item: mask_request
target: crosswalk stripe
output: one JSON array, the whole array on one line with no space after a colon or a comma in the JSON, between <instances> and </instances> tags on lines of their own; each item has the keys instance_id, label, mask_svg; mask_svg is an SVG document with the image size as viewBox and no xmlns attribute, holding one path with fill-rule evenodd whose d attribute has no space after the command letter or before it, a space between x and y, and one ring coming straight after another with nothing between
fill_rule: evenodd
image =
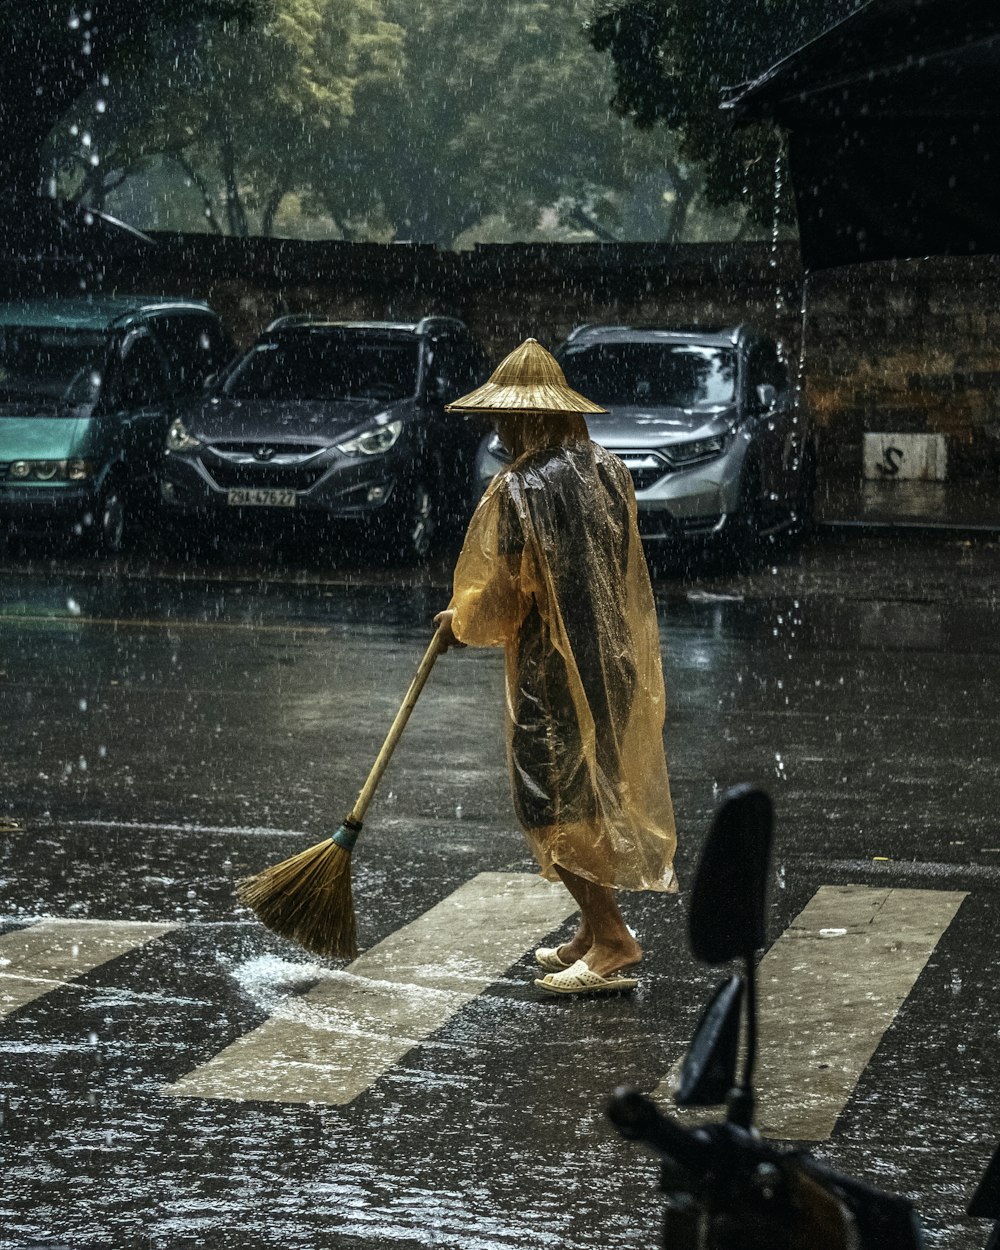
<instances>
[{"instance_id":1,"label":"crosswalk stripe","mask_svg":"<svg viewBox=\"0 0 1000 1250\"><path fill-rule=\"evenodd\" d=\"M117 921L46 919L0 936L0 1019L45 994L67 985L94 968L149 942L177 927L173 924Z\"/></svg>"},{"instance_id":2,"label":"crosswalk stripe","mask_svg":"<svg viewBox=\"0 0 1000 1250\"><path fill-rule=\"evenodd\" d=\"M415 920L367 951L341 972L334 972L302 996L294 997L264 1023L162 1091L170 1096L345 1105L362 1093L390 1067L500 977L532 945L561 925L577 908L566 891L534 875L482 872Z\"/></svg>"},{"instance_id":3,"label":"crosswalk stripe","mask_svg":"<svg viewBox=\"0 0 1000 1250\"><path fill-rule=\"evenodd\" d=\"M756 1081L760 1131L779 1140L827 1141L861 1075L965 897L966 892L848 886L823 886L762 959L759 969L760 1046ZM672 1097L679 1062L653 1095L666 1101ZM713 1118L701 1109L673 1111L685 1123Z\"/></svg>"}]
</instances>

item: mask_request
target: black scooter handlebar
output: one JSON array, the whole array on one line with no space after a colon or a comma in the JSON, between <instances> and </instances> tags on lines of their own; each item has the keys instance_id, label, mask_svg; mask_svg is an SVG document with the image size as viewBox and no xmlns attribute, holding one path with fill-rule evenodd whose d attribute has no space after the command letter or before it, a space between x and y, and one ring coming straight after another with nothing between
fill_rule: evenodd
<instances>
[{"instance_id":1,"label":"black scooter handlebar","mask_svg":"<svg viewBox=\"0 0 1000 1250\"><path fill-rule=\"evenodd\" d=\"M692 1185L708 1184L702 1195L731 1205L735 1196L738 1205L742 1185L752 1178L760 1164L791 1166L805 1174L828 1193L836 1194L846 1205L857 1225L857 1243L866 1250L921 1250L923 1239L914 1207L906 1200L871 1189L857 1180L836 1174L811 1157L780 1153L756 1136L733 1124L721 1124L692 1129L683 1128L660 1111L650 1099L635 1089L621 1087L612 1095L606 1112L623 1137L640 1142L690 1175Z\"/></svg>"},{"instance_id":2,"label":"black scooter handlebar","mask_svg":"<svg viewBox=\"0 0 1000 1250\"><path fill-rule=\"evenodd\" d=\"M623 1137L641 1142L663 1157L671 1160L699 1179L711 1172L716 1152L710 1137L701 1129L685 1129L663 1114L649 1098L636 1089L620 1086L609 1099L607 1115Z\"/></svg>"}]
</instances>

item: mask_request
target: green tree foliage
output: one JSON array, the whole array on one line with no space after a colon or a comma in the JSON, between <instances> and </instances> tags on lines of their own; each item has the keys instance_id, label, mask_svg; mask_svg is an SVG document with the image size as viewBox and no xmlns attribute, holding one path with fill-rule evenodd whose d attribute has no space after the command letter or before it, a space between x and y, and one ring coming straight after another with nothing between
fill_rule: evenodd
<instances>
[{"instance_id":1,"label":"green tree foliage","mask_svg":"<svg viewBox=\"0 0 1000 1250\"><path fill-rule=\"evenodd\" d=\"M301 231L306 217L344 238L404 239L447 246L468 237L548 237L682 238L691 206L703 192L700 172L667 127L640 131L609 105L615 86L611 59L591 48L585 23L590 0L258 0L256 23L223 22L193 38L186 30L163 33L141 72L118 74L106 89L91 91L54 133L50 150L65 187L97 207L125 181L148 196L167 197L172 169L176 197L216 232L269 234L283 227L293 209ZM185 225L175 210L154 219Z\"/></svg>"},{"instance_id":2,"label":"green tree foliage","mask_svg":"<svg viewBox=\"0 0 1000 1250\"><path fill-rule=\"evenodd\" d=\"M399 79L367 97L350 132L351 178L330 178L328 196L346 206L346 215L381 214L398 237L447 245L482 217L498 213L525 230L533 227L542 207L558 205L572 218L608 216L610 191L621 189L626 179L623 127L607 106L607 69L588 46L583 31L584 5L561 0L390 0L393 17L406 32L405 59ZM360 167L377 173L370 181L353 174ZM331 152L331 171L337 170L338 155ZM606 90L594 88L603 75Z\"/></svg>"},{"instance_id":3,"label":"green tree foliage","mask_svg":"<svg viewBox=\"0 0 1000 1250\"><path fill-rule=\"evenodd\" d=\"M753 77L857 8L863 0L626 0L597 0L589 27L594 48L611 56L616 83L612 106L642 130L662 125L677 136L681 157L704 170L706 200L716 205L743 202L752 221L771 222L775 210L776 165L780 152L780 138L772 128L760 125L734 130L719 110L721 91ZM781 221L792 220L791 192L786 181L778 207Z\"/></svg>"},{"instance_id":4,"label":"green tree foliage","mask_svg":"<svg viewBox=\"0 0 1000 1250\"><path fill-rule=\"evenodd\" d=\"M163 54L141 84L150 109L141 127L125 126L110 163L128 166L154 153L169 156L203 192L206 209L214 223L214 186L221 178L226 231L233 234L270 233L281 202L290 191L315 186L321 175L323 153L343 143L359 89L392 80L398 75L402 32L385 19L381 0L268 0L251 30L229 22L208 34L188 56Z\"/></svg>"},{"instance_id":5,"label":"green tree foliage","mask_svg":"<svg viewBox=\"0 0 1000 1250\"><path fill-rule=\"evenodd\" d=\"M150 40L164 31L199 27L216 20L243 18L253 15L258 0L91 0L76 4L69 0L0 0L0 132L5 136L0 152L0 176L9 195L35 194L42 175L42 153L47 138L58 120L79 98L102 84L112 74L130 71L148 50Z\"/></svg>"},{"instance_id":6,"label":"green tree foliage","mask_svg":"<svg viewBox=\"0 0 1000 1250\"><path fill-rule=\"evenodd\" d=\"M567 227L611 238L626 218L643 212L658 233L680 214L681 196L669 208L663 199L664 186L683 186L679 167L664 183L663 158L671 140L641 138L607 106L612 84L608 63L588 46L583 24L586 0L416 0L263 0L254 27L223 24L191 49L177 36L163 42L145 74L112 83L113 95L99 118L89 96L53 137L53 158L83 198L97 205L126 178L167 159L200 191L208 227L221 231L271 233L284 197L291 194L304 212L331 219L343 237L403 238L449 245L469 227L491 216L529 234L543 210L562 217ZM102 153L99 167L87 167L93 150Z\"/></svg>"}]
</instances>

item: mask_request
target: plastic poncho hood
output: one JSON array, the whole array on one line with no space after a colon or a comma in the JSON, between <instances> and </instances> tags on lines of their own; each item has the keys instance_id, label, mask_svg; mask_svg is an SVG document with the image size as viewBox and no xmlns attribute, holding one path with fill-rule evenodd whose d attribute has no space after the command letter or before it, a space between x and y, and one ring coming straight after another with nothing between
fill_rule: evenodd
<instances>
[{"instance_id":1,"label":"plastic poncho hood","mask_svg":"<svg viewBox=\"0 0 1000 1250\"><path fill-rule=\"evenodd\" d=\"M493 480L472 517L454 576L454 634L464 644L505 648L508 759L516 811L545 877L556 881L555 864L595 883L628 890L677 890L672 864L676 839L663 742L665 700L656 612L638 530L632 481L622 462L588 438L583 417L563 417L537 433L536 443Z\"/></svg>"}]
</instances>

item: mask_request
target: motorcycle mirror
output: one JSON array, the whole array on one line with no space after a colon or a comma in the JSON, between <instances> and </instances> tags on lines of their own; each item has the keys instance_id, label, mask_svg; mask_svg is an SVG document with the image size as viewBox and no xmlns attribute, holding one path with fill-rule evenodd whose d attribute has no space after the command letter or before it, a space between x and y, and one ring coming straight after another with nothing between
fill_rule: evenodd
<instances>
[{"instance_id":1,"label":"motorcycle mirror","mask_svg":"<svg viewBox=\"0 0 1000 1250\"><path fill-rule=\"evenodd\" d=\"M689 918L690 945L696 958L708 964L722 963L738 957L748 958L766 943L766 894L773 826L773 810L770 797L763 791L746 784L726 790L703 849L692 891Z\"/></svg>"},{"instance_id":2,"label":"motorcycle mirror","mask_svg":"<svg viewBox=\"0 0 1000 1250\"><path fill-rule=\"evenodd\" d=\"M683 1063L675 1100L680 1107L723 1105L736 1083L739 1041L739 1025L744 986L741 977L735 974L719 986L703 1012L694 1037Z\"/></svg>"}]
</instances>

